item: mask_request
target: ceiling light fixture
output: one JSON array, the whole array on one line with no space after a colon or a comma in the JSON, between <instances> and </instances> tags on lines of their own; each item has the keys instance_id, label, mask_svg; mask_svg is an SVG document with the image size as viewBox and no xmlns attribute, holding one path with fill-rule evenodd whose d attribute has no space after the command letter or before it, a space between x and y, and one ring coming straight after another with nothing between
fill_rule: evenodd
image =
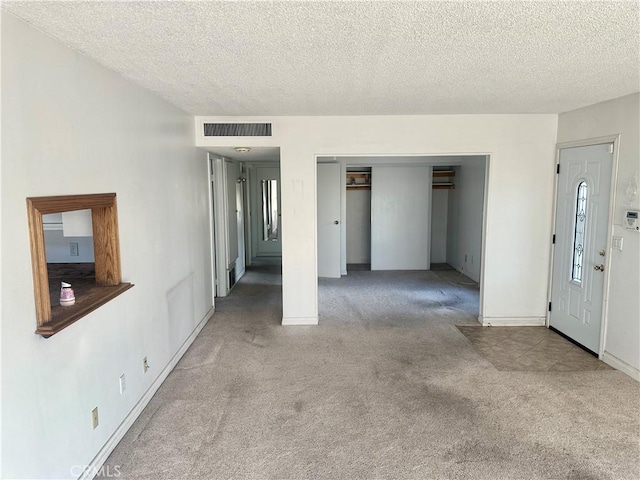
<instances>
[{"instance_id":1,"label":"ceiling light fixture","mask_svg":"<svg viewBox=\"0 0 640 480\"><path fill-rule=\"evenodd\" d=\"M247 147L235 147L234 150L238 153L244 154L250 152L251 148Z\"/></svg>"}]
</instances>

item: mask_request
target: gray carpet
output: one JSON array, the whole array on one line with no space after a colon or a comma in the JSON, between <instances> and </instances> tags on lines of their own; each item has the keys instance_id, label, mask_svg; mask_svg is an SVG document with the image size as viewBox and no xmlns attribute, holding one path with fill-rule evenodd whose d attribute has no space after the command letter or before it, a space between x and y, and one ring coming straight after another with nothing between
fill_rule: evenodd
<instances>
[{"instance_id":1,"label":"gray carpet","mask_svg":"<svg viewBox=\"0 0 640 480\"><path fill-rule=\"evenodd\" d=\"M217 301L216 313L106 463L113 468L119 466L120 478L165 479L640 479L639 444L640 385L618 371L556 372L499 371L480 355L454 324L472 324L477 313L477 288L459 284L454 272L359 272L346 279L320 281L321 325L316 327L280 327L281 306L278 270L265 267L250 272L228 297ZM439 288L432 291L421 290L421 284Z\"/></svg>"}]
</instances>

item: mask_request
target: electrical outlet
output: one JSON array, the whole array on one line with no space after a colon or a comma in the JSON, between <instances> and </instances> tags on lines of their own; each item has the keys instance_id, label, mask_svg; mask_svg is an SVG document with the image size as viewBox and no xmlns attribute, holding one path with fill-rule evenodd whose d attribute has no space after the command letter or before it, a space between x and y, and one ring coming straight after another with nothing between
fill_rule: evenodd
<instances>
[{"instance_id":1,"label":"electrical outlet","mask_svg":"<svg viewBox=\"0 0 640 480\"><path fill-rule=\"evenodd\" d=\"M124 373L120 376L119 380L120 390L120 394L122 394L125 392L126 388L126 382L125 375Z\"/></svg>"},{"instance_id":2,"label":"electrical outlet","mask_svg":"<svg viewBox=\"0 0 640 480\"><path fill-rule=\"evenodd\" d=\"M98 407L96 407L92 410L91 414L92 418L92 425L93 429L97 428L97 427L99 423L98 411Z\"/></svg>"},{"instance_id":3,"label":"electrical outlet","mask_svg":"<svg viewBox=\"0 0 640 480\"><path fill-rule=\"evenodd\" d=\"M70 251L70 256L79 256L79 250L78 243L76 242L71 242L69 243Z\"/></svg>"},{"instance_id":4,"label":"electrical outlet","mask_svg":"<svg viewBox=\"0 0 640 480\"><path fill-rule=\"evenodd\" d=\"M146 373L150 367L146 356L145 358L144 356L143 361L143 372Z\"/></svg>"}]
</instances>

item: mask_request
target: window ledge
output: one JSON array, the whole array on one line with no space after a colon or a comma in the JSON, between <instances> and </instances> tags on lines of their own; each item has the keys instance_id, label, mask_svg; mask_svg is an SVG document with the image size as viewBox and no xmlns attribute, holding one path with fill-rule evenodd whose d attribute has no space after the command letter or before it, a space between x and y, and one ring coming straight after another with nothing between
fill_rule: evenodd
<instances>
[{"instance_id":1,"label":"window ledge","mask_svg":"<svg viewBox=\"0 0 640 480\"><path fill-rule=\"evenodd\" d=\"M52 306L51 309L52 314L51 321L44 324L38 327L35 333L47 338L60 331L98 308L134 286L132 283L122 283L112 286L95 286L81 296L76 298L76 302L74 305L65 307L59 306Z\"/></svg>"}]
</instances>

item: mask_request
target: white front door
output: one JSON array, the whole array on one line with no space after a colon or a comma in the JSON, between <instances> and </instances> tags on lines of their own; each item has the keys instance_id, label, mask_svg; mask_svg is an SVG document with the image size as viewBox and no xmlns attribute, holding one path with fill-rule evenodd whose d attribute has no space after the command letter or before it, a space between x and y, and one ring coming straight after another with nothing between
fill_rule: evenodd
<instances>
[{"instance_id":1,"label":"white front door","mask_svg":"<svg viewBox=\"0 0 640 480\"><path fill-rule=\"evenodd\" d=\"M339 164L317 164L317 257L318 277L340 278L341 274L341 248L340 236L341 232L340 217L340 197L342 185L340 173L341 169Z\"/></svg>"},{"instance_id":2,"label":"white front door","mask_svg":"<svg viewBox=\"0 0 640 480\"><path fill-rule=\"evenodd\" d=\"M560 149L555 234L555 251L553 265L552 284L549 325L595 353L599 353L606 261L611 177L613 156L613 143Z\"/></svg>"}]
</instances>

